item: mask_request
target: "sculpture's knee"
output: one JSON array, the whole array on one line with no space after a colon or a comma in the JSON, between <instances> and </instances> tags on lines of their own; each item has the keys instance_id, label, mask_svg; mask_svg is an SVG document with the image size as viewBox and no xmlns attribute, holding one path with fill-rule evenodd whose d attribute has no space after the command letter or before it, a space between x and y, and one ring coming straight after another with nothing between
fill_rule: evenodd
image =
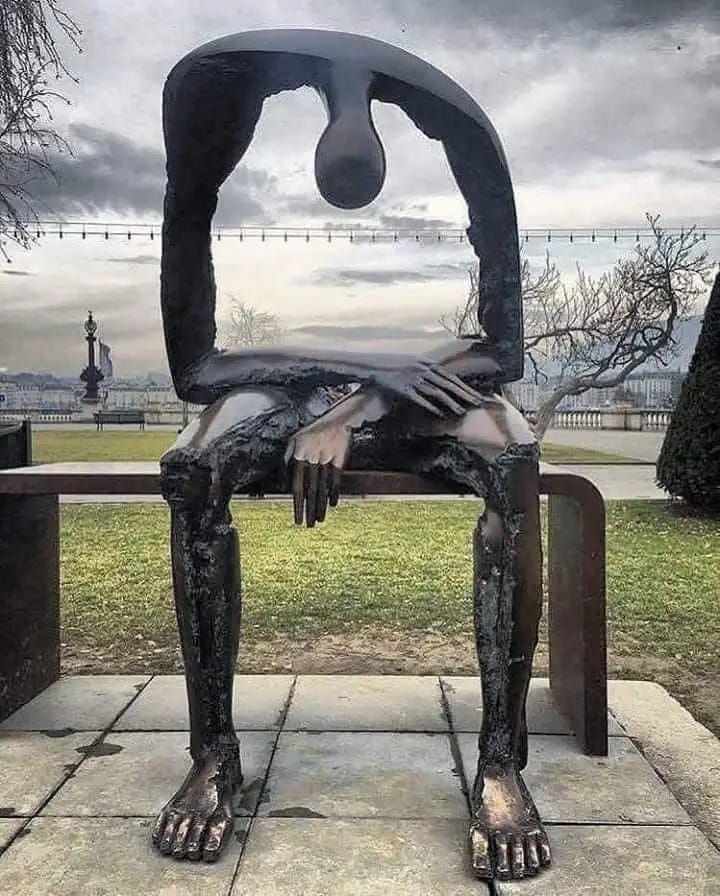
<instances>
[{"instance_id":1,"label":"sculpture's knee","mask_svg":"<svg viewBox=\"0 0 720 896\"><path fill-rule=\"evenodd\" d=\"M212 472L209 467L184 461L174 459L171 452L167 453L161 461L160 486L163 497L172 509L190 511L207 506L211 499L212 489Z\"/></svg>"}]
</instances>

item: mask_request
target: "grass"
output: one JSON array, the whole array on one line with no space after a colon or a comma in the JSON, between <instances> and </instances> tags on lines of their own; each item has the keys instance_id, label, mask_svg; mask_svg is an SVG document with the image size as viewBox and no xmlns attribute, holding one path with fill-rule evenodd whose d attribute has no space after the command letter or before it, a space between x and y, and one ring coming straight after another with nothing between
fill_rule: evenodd
<instances>
[{"instance_id":1,"label":"grass","mask_svg":"<svg viewBox=\"0 0 720 896\"><path fill-rule=\"evenodd\" d=\"M75 430L38 430L33 432L33 463L96 461L148 461L157 460L174 441L176 434L171 431L108 431L100 432L84 429Z\"/></svg>"},{"instance_id":2,"label":"grass","mask_svg":"<svg viewBox=\"0 0 720 896\"><path fill-rule=\"evenodd\" d=\"M329 635L344 638L362 632L407 633L409 643L429 634L439 640L470 639L471 532L477 518L478 502L469 499L445 502L341 502L326 525L310 530L293 527L288 504L246 502L238 510L245 587L244 632L248 642L277 638L316 639ZM713 730L720 731L720 584L720 525L717 521L671 516L659 502L609 502L608 507L608 584L609 634L613 674L659 680ZM75 505L62 508L62 595L64 647L70 655L90 657L84 670L126 671L133 655L141 655L159 671L176 668L176 626L170 588L167 513L163 505Z\"/></svg>"},{"instance_id":3,"label":"grass","mask_svg":"<svg viewBox=\"0 0 720 896\"><path fill-rule=\"evenodd\" d=\"M176 434L171 431L112 431L98 432L91 430L41 430L33 432L33 458L35 463L93 461L156 461L174 441ZM542 444L542 459L551 463L565 464L570 463L627 463L633 461L623 456L582 448L549 444Z\"/></svg>"}]
</instances>

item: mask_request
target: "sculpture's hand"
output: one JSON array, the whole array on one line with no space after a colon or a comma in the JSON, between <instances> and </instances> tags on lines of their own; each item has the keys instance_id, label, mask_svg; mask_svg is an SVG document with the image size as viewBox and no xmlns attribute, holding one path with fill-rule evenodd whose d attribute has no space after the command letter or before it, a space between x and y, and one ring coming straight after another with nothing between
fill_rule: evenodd
<instances>
[{"instance_id":1,"label":"sculpture's hand","mask_svg":"<svg viewBox=\"0 0 720 896\"><path fill-rule=\"evenodd\" d=\"M438 346L426 354L433 363L442 364L447 370L463 379L469 378L474 381L481 380L487 380L489 384L498 379L503 371L493 356L493 347L486 342L478 338L463 338L454 339Z\"/></svg>"},{"instance_id":2,"label":"sculpture's hand","mask_svg":"<svg viewBox=\"0 0 720 896\"><path fill-rule=\"evenodd\" d=\"M409 400L435 415L440 417L445 416L449 411L457 415L463 415L468 408L482 405L482 396L445 367L434 361L421 359L404 367L380 368L373 377L379 388L396 396Z\"/></svg>"},{"instance_id":3,"label":"sculpture's hand","mask_svg":"<svg viewBox=\"0 0 720 896\"><path fill-rule=\"evenodd\" d=\"M338 504L341 473L347 461L352 439L352 432L344 422L321 417L317 421L298 431L289 442L285 455L285 463L293 466L292 486L295 524L302 525L304 515L308 527L313 527L316 521L321 522L325 519L328 503L332 508Z\"/></svg>"}]
</instances>

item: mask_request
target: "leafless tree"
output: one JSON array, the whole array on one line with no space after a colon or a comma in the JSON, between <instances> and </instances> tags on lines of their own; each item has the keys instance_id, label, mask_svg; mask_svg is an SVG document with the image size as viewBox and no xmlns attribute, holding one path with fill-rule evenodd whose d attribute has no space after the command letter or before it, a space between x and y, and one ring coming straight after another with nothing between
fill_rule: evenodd
<instances>
[{"instance_id":1,"label":"leafless tree","mask_svg":"<svg viewBox=\"0 0 720 896\"><path fill-rule=\"evenodd\" d=\"M690 315L709 282L712 268L707 252L701 249L702 237L695 228L672 234L660 226L659 217L647 215L652 235L647 243L636 243L632 257L620 259L611 271L594 280L578 266L576 280L571 286L563 283L556 267L547 258L544 270L535 275L524 262L522 287L525 331L525 354L535 383L544 383L547 389L539 406L534 427L539 440L543 438L558 405L565 397L581 394L592 388L616 389L635 371L650 360L666 363L676 347L674 335L676 324ZM441 324L457 334L465 331L450 328L456 322L477 321L477 281L474 277L465 307L450 318L441 318Z\"/></svg>"},{"instance_id":2,"label":"leafless tree","mask_svg":"<svg viewBox=\"0 0 720 896\"><path fill-rule=\"evenodd\" d=\"M7 245L12 242L26 248L33 242L29 226L38 220L32 197L32 182L40 176L52 174L51 156L53 152L69 152L69 146L53 127L51 108L55 102L69 102L52 86L64 76L72 78L61 57L53 32L63 34L79 50L80 28L55 0L0 0L0 254L8 260Z\"/></svg>"},{"instance_id":3,"label":"leafless tree","mask_svg":"<svg viewBox=\"0 0 720 896\"><path fill-rule=\"evenodd\" d=\"M263 312L230 294L226 312L222 315L220 329L220 342L224 347L241 346L251 346L277 343L282 337L282 328L276 315L269 312Z\"/></svg>"}]
</instances>

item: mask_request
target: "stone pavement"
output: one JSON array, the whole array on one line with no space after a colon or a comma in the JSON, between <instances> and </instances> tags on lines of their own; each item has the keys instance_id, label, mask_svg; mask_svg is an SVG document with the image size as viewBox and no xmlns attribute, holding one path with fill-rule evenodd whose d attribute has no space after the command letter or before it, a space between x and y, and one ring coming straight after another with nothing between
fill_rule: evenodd
<instances>
[{"instance_id":1,"label":"stone pavement","mask_svg":"<svg viewBox=\"0 0 720 896\"><path fill-rule=\"evenodd\" d=\"M549 428L544 439L549 444L586 448L618 455L654 464L658 456L665 436L665 432L641 432L617 430L571 429L557 428Z\"/></svg>"},{"instance_id":2,"label":"stone pavement","mask_svg":"<svg viewBox=\"0 0 720 896\"><path fill-rule=\"evenodd\" d=\"M384 896L459 896L494 893L498 896L660 896L720 894L720 854L696 826L645 756L644 736L680 707L659 687L643 683L612 682L610 707L617 705L627 733L611 714L609 757L584 757L551 700L546 680L534 679L529 700L530 758L526 776L554 847L554 866L535 879L489 886L472 879L464 847L468 810L465 792L474 772L476 738L480 722L478 681L470 677L238 675L235 692L236 723L240 731L246 784L236 806L237 828L225 854L215 866L179 862L156 855L148 840L154 815L179 783L189 762L184 682L181 676L72 676L59 681L0 726L0 870L0 892L18 896L186 896ZM694 736L720 747L707 731L690 719L681 734L691 763ZM716 762L712 744L704 745L707 762Z\"/></svg>"}]
</instances>

